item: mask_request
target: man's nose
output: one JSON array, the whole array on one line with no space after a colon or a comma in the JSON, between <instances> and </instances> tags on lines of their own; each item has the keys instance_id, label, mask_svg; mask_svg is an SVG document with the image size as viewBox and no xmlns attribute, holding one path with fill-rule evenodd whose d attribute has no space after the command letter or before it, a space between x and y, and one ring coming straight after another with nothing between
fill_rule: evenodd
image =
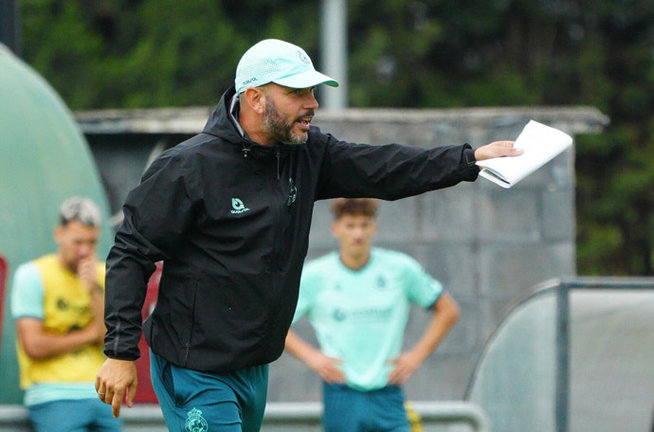
<instances>
[{"instance_id":1,"label":"man's nose","mask_svg":"<svg viewBox=\"0 0 654 432\"><path fill-rule=\"evenodd\" d=\"M307 102L306 100L305 108L308 109L316 110L319 106L319 104L314 94L310 93L307 97Z\"/></svg>"},{"instance_id":2,"label":"man's nose","mask_svg":"<svg viewBox=\"0 0 654 432\"><path fill-rule=\"evenodd\" d=\"M80 256L84 258L90 255L93 251L93 246L84 244L78 246L78 253Z\"/></svg>"}]
</instances>

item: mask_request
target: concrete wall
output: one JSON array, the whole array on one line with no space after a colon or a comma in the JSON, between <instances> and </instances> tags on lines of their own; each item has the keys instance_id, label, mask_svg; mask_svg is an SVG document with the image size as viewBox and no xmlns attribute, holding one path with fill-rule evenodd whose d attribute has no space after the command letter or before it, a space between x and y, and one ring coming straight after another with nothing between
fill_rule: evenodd
<instances>
[{"instance_id":1,"label":"concrete wall","mask_svg":"<svg viewBox=\"0 0 654 432\"><path fill-rule=\"evenodd\" d=\"M431 274L442 282L461 307L461 319L449 336L406 386L408 398L414 400L445 400L462 398L473 368L484 342L511 304L528 292L533 285L547 279L575 274L575 204L574 150L570 149L510 190L505 190L484 179L416 197L381 204L377 245L406 252L418 259ZM324 131L344 140L377 144L397 142L426 147L470 142L475 147L497 139L514 139L530 118L555 127L573 135L599 132L608 120L594 108L575 107L571 108L522 108L443 110L350 110L318 113L314 122ZM119 207L129 188L136 184L145 165L158 152L201 129L209 109L125 111L77 113L77 118L89 142L108 192L113 211L119 215ZM318 378L296 359L285 355L271 366L269 401L319 401L321 397ZM310 242L309 259L322 255L337 246L327 230L331 221L327 202L317 202ZM411 345L419 338L431 315L415 309L407 328L406 344ZM316 341L307 323L302 321L296 328L302 337Z\"/></svg>"}]
</instances>

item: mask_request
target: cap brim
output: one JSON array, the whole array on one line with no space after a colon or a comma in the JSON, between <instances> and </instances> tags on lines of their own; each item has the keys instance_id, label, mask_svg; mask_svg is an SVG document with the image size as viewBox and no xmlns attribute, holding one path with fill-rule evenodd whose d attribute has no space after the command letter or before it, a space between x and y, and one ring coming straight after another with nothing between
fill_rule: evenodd
<instances>
[{"instance_id":1,"label":"cap brim","mask_svg":"<svg viewBox=\"0 0 654 432\"><path fill-rule=\"evenodd\" d=\"M339 85L337 81L332 78L314 70L312 70L271 81L279 85L292 88L310 88L321 84L325 84L334 87L338 87Z\"/></svg>"}]
</instances>

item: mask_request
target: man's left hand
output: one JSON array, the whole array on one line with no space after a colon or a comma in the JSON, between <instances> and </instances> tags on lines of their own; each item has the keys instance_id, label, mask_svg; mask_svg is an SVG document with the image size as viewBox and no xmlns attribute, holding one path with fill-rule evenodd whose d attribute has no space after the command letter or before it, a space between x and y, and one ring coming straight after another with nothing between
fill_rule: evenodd
<instances>
[{"instance_id":1,"label":"man's left hand","mask_svg":"<svg viewBox=\"0 0 654 432\"><path fill-rule=\"evenodd\" d=\"M106 403L112 405L112 412L114 417L118 418L120 414L120 408L124 399L127 406L132 407L138 384L137 371L134 361L113 359L108 358L98 372L96 379L95 388L99 398Z\"/></svg>"}]
</instances>

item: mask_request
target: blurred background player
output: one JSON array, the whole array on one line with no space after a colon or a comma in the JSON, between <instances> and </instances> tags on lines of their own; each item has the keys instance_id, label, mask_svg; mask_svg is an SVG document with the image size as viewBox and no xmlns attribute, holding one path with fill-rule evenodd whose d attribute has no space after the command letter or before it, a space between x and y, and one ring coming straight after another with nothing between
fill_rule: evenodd
<instances>
[{"instance_id":1,"label":"blurred background player","mask_svg":"<svg viewBox=\"0 0 654 432\"><path fill-rule=\"evenodd\" d=\"M334 217L332 232L339 244L339 250L306 264L302 277L298 302L294 322L306 314L315 331L321 349L314 348L290 330L286 340L286 349L323 378L324 426L327 432L345 431L408 432L410 428L404 404L404 393L402 387L439 344L459 317L459 307L438 281L434 280L415 260L403 253L371 247L377 228L376 220L377 204L373 199L337 199L332 206ZM406 352L401 352L404 332L409 317L411 302L434 312L434 316L416 345Z\"/></svg>"},{"instance_id":2,"label":"blurred background player","mask_svg":"<svg viewBox=\"0 0 654 432\"><path fill-rule=\"evenodd\" d=\"M103 343L105 329L103 318L104 263L98 262L96 256L101 220L100 210L94 202L88 199L73 197L64 201L60 208L60 221L53 234L58 250L17 267L11 292L11 308L17 331L17 349L21 388L25 390L24 402L28 409L30 420L37 432L60 431L121 431L121 421L113 418L110 407L98 400L94 386L96 374L104 362Z\"/></svg>"}]
</instances>

